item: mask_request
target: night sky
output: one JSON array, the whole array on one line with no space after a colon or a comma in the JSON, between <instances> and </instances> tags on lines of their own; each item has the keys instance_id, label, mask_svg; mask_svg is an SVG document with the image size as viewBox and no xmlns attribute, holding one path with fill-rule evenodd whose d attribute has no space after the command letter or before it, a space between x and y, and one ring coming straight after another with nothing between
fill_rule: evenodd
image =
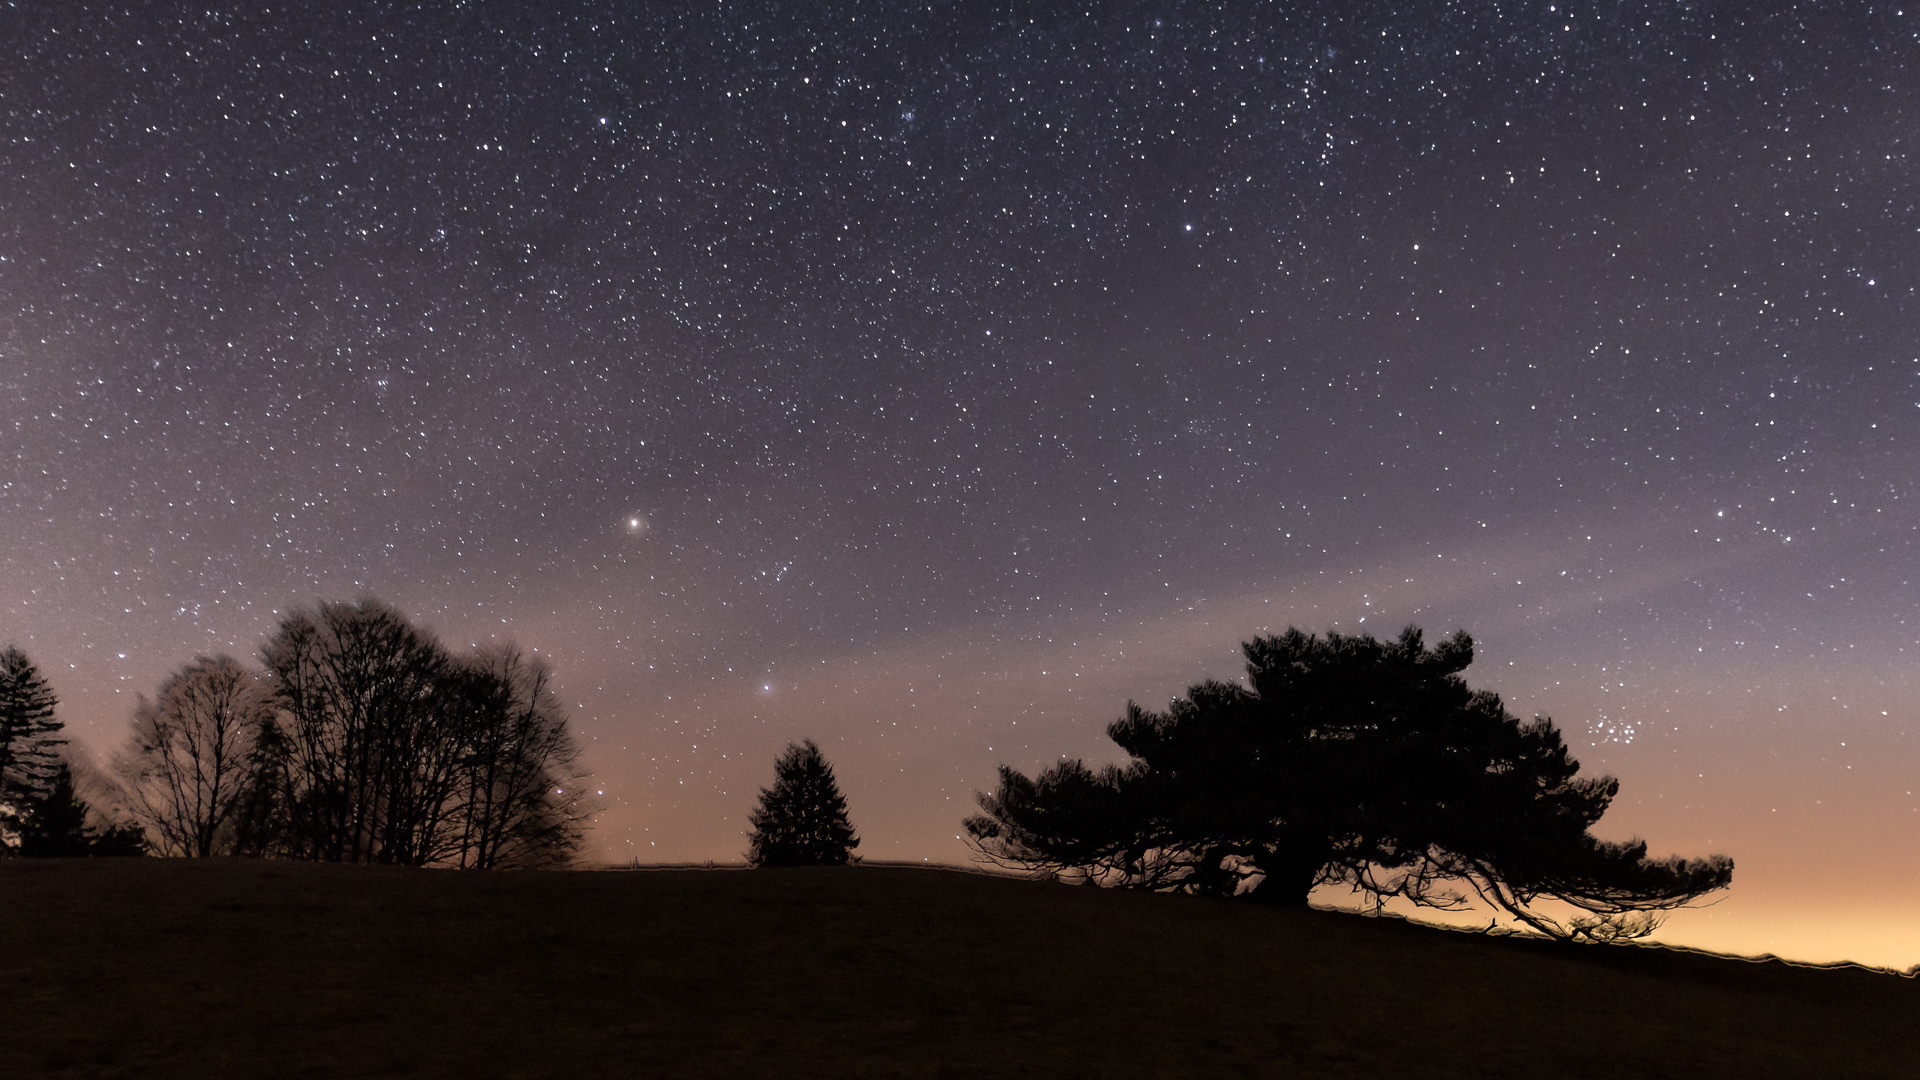
<instances>
[{"instance_id":1,"label":"night sky","mask_svg":"<svg viewBox=\"0 0 1920 1080\"><path fill-rule=\"evenodd\" d=\"M1920 294L1920 5L1846 2L1112 4L1081 12L1018 4L457 3L422 6L5 4L0 15L0 626L52 679L71 732L102 761L125 737L134 697L201 652L250 657L283 610L374 593L460 646L507 636L553 659L606 803L590 854L616 862L739 860L747 813L786 741L813 736L836 766L868 858L966 862L958 823L1002 762L1030 771L1066 754L1113 760L1103 729L1131 698L1156 707L1202 676L1239 676L1238 642L1261 631L1470 631L1479 647L1468 681L1557 722L1586 766L1623 781L1602 836L1646 835L1656 854L1732 854L1735 886L1720 905L1671 920L1668 941L1904 966L1920 962Z\"/></svg>"}]
</instances>

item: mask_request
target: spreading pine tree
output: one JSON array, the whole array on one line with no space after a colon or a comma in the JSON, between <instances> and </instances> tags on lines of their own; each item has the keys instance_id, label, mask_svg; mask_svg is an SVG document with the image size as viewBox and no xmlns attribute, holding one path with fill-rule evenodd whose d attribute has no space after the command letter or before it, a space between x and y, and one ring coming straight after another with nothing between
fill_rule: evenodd
<instances>
[{"instance_id":1,"label":"spreading pine tree","mask_svg":"<svg viewBox=\"0 0 1920 1080\"><path fill-rule=\"evenodd\" d=\"M57 697L29 659L16 646L0 651L0 850L9 849L17 839L24 815L51 794L61 765L59 749L67 741L61 737L62 725L53 715Z\"/></svg>"},{"instance_id":2,"label":"spreading pine tree","mask_svg":"<svg viewBox=\"0 0 1920 1080\"><path fill-rule=\"evenodd\" d=\"M762 789L760 806L748 819L753 827L748 858L755 867L845 865L859 842L851 825L845 799L838 790L832 769L815 743L809 740L799 745L790 744L776 763L776 779L771 789Z\"/></svg>"}]
</instances>

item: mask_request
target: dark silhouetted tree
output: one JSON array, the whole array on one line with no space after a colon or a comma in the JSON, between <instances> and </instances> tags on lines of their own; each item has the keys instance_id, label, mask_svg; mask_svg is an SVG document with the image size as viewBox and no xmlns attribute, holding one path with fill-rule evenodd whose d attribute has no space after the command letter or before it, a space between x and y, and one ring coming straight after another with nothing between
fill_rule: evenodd
<instances>
[{"instance_id":1,"label":"dark silhouetted tree","mask_svg":"<svg viewBox=\"0 0 1920 1080\"><path fill-rule=\"evenodd\" d=\"M848 864L859 842L850 823L845 800L838 790L832 769L813 740L798 745L790 744L777 762L774 786L762 790L759 807L750 815L749 860L757 868Z\"/></svg>"},{"instance_id":2,"label":"dark silhouetted tree","mask_svg":"<svg viewBox=\"0 0 1920 1080\"><path fill-rule=\"evenodd\" d=\"M247 857L272 857L290 854L292 823L288 809L293 785L287 773L290 756L281 724L270 720L257 731L245 768L245 778L235 805L233 817L233 854Z\"/></svg>"},{"instance_id":3,"label":"dark silhouetted tree","mask_svg":"<svg viewBox=\"0 0 1920 1080\"><path fill-rule=\"evenodd\" d=\"M356 603L326 603L289 613L262 649L275 719L261 725L249 756L248 780L235 796L234 839L236 851L321 860L477 867L556 865L575 857L592 807L571 735L546 666L509 648L457 658L391 606L366 598Z\"/></svg>"},{"instance_id":4,"label":"dark silhouetted tree","mask_svg":"<svg viewBox=\"0 0 1920 1080\"><path fill-rule=\"evenodd\" d=\"M70 767L62 762L57 764L46 792L27 807L22 817L19 848L20 854L27 857L42 858L83 857L89 854L91 838L87 826L88 806L77 797Z\"/></svg>"},{"instance_id":5,"label":"dark silhouetted tree","mask_svg":"<svg viewBox=\"0 0 1920 1080\"><path fill-rule=\"evenodd\" d=\"M142 698L136 708L131 745L116 767L126 786L128 811L151 831L159 854L198 857L238 854L240 847L240 816L252 791L259 731L272 722L272 709L261 678L229 656L201 657L168 678L153 701Z\"/></svg>"},{"instance_id":6,"label":"dark silhouetted tree","mask_svg":"<svg viewBox=\"0 0 1920 1080\"><path fill-rule=\"evenodd\" d=\"M550 666L509 646L477 653L454 666L453 696L461 715L465 750L461 763L455 822L448 834L455 864L476 869L562 865L576 856L593 806L585 787L586 773L578 766L579 750L566 724L565 711L556 695Z\"/></svg>"},{"instance_id":7,"label":"dark silhouetted tree","mask_svg":"<svg viewBox=\"0 0 1920 1080\"><path fill-rule=\"evenodd\" d=\"M58 700L50 686L22 651L12 645L0 651L0 853L14 849L29 807L49 796L62 764L58 753L66 741L61 735L62 725L53 713Z\"/></svg>"},{"instance_id":8,"label":"dark silhouetted tree","mask_svg":"<svg viewBox=\"0 0 1920 1080\"><path fill-rule=\"evenodd\" d=\"M286 854L325 861L423 864L433 860L435 834L455 780L458 740L444 736L451 717L442 698L449 662L443 648L392 607L368 598L356 603L327 603L289 613L262 648L274 704L281 712L275 744L285 757L271 770L280 782Z\"/></svg>"},{"instance_id":9,"label":"dark silhouetted tree","mask_svg":"<svg viewBox=\"0 0 1920 1080\"><path fill-rule=\"evenodd\" d=\"M91 823L89 807L77 794L71 769L65 761L57 763L45 793L28 805L21 819L19 854L32 858L64 858L98 856L137 856L147 853L142 829L134 824L100 827Z\"/></svg>"},{"instance_id":10,"label":"dark silhouetted tree","mask_svg":"<svg viewBox=\"0 0 1920 1080\"><path fill-rule=\"evenodd\" d=\"M122 822L95 828L92 838L89 854L95 857L143 857L151 854L150 848L144 828L136 822Z\"/></svg>"},{"instance_id":11,"label":"dark silhouetted tree","mask_svg":"<svg viewBox=\"0 0 1920 1080\"><path fill-rule=\"evenodd\" d=\"M1003 766L998 790L978 797L983 813L965 822L979 852L994 862L1044 873L1079 873L1106 884L1186 891L1303 906L1316 884L1351 885L1378 901L1394 896L1445 909L1466 904L1461 885L1529 928L1552 937L1615 941L1651 932L1661 911L1684 905L1730 882L1730 858L1649 860L1644 842L1612 843L1589 833L1619 788L1612 777L1584 778L1549 720L1518 721L1490 692L1472 692L1459 675L1472 661L1472 639L1460 632L1429 650L1411 626L1395 641L1290 632L1247 642L1248 685L1205 681L1159 714L1132 705L1107 731L1132 760L1096 772L1077 760L1060 763L1031 778Z\"/></svg>"}]
</instances>

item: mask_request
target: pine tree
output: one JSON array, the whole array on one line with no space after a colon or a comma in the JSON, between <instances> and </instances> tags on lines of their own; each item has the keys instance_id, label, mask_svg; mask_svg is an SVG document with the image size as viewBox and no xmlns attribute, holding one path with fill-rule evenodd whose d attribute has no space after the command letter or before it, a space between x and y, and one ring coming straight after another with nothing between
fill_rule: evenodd
<instances>
[{"instance_id":1,"label":"pine tree","mask_svg":"<svg viewBox=\"0 0 1920 1080\"><path fill-rule=\"evenodd\" d=\"M1032 778L1003 765L999 790L978 796L982 812L964 823L987 860L1045 875L1068 873L1106 884L1197 893L1302 907L1319 884L1356 889L1379 903L1394 897L1444 909L1457 908L1469 890L1505 916L1546 937L1614 942L1650 933L1661 915L1729 885L1734 864L1725 856L1649 858L1645 841L1607 842L1589 832L1619 791L1614 778L1585 776L1550 720L1515 718L1493 692L1472 690L1461 675L1473 659L1473 640L1462 631L1428 649L1418 628L1409 627L1394 641L1295 631L1245 642L1246 684L1207 680L1158 713L1132 705L1107 731L1131 760L1096 771L1079 760L1063 760Z\"/></svg>"},{"instance_id":2,"label":"pine tree","mask_svg":"<svg viewBox=\"0 0 1920 1080\"><path fill-rule=\"evenodd\" d=\"M28 805L21 815L19 855L32 858L70 858L96 856L145 856L147 847L144 832L136 823L98 828L89 824L89 805L78 796L71 768L64 761L58 763L46 793Z\"/></svg>"},{"instance_id":3,"label":"pine tree","mask_svg":"<svg viewBox=\"0 0 1920 1080\"><path fill-rule=\"evenodd\" d=\"M63 762L57 765L54 776L46 793L27 807L22 817L19 852L23 856L37 858L84 857L90 853L90 838L87 826L88 805L77 796L70 768Z\"/></svg>"},{"instance_id":4,"label":"pine tree","mask_svg":"<svg viewBox=\"0 0 1920 1080\"><path fill-rule=\"evenodd\" d=\"M747 859L756 867L843 865L852 860L851 851L859 842L849 820L845 799L838 790L832 769L813 740L798 745L790 744L777 762L774 787L762 790L760 806L748 819L753 827Z\"/></svg>"},{"instance_id":5,"label":"pine tree","mask_svg":"<svg viewBox=\"0 0 1920 1080\"><path fill-rule=\"evenodd\" d=\"M50 686L22 651L12 645L0 652L0 851L11 849L29 807L49 796L61 764L57 750L67 741L59 736L63 725L53 716L57 699Z\"/></svg>"}]
</instances>

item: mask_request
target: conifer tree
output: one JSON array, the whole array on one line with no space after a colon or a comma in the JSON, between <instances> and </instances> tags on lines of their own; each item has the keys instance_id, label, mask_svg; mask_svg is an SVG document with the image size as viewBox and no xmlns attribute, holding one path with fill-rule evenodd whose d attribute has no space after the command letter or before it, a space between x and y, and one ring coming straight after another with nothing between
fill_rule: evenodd
<instances>
[{"instance_id":1,"label":"conifer tree","mask_svg":"<svg viewBox=\"0 0 1920 1080\"><path fill-rule=\"evenodd\" d=\"M12 849L28 808L49 795L61 765L58 752L66 740L61 737L62 725L53 714L58 698L27 656L13 645L0 652L0 851Z\"/></svg>"},{"instance_id":2,"label":"conifer tree","mask_svg":"<svg viewBox=\"0 0 1920 1080\"><path fill-rule=\"evenodd\" d=\"M852 850L859 842L850 823L846 802L838 789L832 769L812 739L800 745L791 744L777 761L774 787L762 790L760 805L748 818L753 827L748 858L756 868L847 864L852 859Z\"/></svg>"},{"instance_id":3,"label":"conifer tree","mask_svg":"<svg viewBox=\"0 0 1920 1080\"><path fill-rule=\"evenodd\" d=\"M45 794L26 808L21 821L19 853L24 856L38 858L84 857L89 854L90 838L87 827L88 805L77 796L70 768L63 762L56 766L54 776Z\"/></svg>"},{"instance_id":4,"label":"conifer tree","mask_svg":"<svg viewBox=\"0 0 1920 1080\"><path fill-rule=\"evenodd\" d=\"M27 806L21 816L18 854L33 858L70 858L96 856L140 856L146 854L145 832L134 823L99 828L91 824L89 805L78 796L70 765L63 761L57 764L47 791Z\"/></svg>"},{"instance_id":5,"label":"conifer tree","mask_svg":"<svg viewBox=\"0 0 1920 1080\"><path fill-rule=\"evenodd\" d=\"M1096 771L1079 760L1063 760L1032 778L1003 766L998 790L978 796L982 812L964 823L983 858L1044 875L1067 873L1110 885L1182 891L1304 907L1319 884L1353 888L1380 902L1392 896L1443 909L1460 908L1473 894L1534 932L1568 940L1619 941L1651 933L1663 913L1729 885L1733 864L1726 856L1649 858L1645 841L1609 842L1589 833L1619 790L1614 778L1584 776L1551 721L1513 717L1495 693L1471 690L1460 674L1473 661L1473 640L1461 631L1428 649L1418 628L1409 627L1395 641L1293 631L1246 642L1247 683L1203 682L1159 713L1133 706L1107 730L1131 760Z\"/></svg>"}]
</instances>

